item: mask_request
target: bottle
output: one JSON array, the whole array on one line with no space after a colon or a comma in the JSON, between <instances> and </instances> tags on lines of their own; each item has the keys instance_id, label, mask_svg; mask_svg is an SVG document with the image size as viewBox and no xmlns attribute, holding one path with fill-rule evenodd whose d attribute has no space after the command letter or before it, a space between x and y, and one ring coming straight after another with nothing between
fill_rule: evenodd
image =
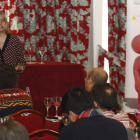
<instances>
[{"instance_id":1,"label":"bottle","mask_svg":"<svg viewBox=\"0 0 140 140\"><path fill-rule=\"evenodd\" d=\"M30 89L31 88L27 87L25 88L25 92L29 94L30 96Z\"/></svg>"}]
</instances>

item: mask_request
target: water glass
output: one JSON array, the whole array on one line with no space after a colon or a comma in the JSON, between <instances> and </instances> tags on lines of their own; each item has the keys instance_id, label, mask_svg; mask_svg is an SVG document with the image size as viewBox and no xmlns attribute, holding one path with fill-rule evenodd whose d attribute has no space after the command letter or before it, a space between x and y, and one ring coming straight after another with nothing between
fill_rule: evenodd
<instances>
[{"instance_id":1,"label":"water glass","mask_svg":"<svg viewBox=\"0 0 140 140\"><path fill-rule=\"evenodd\" d=\"M49 116L48 111L49 113L49 109L52 105L53 99L50 97L44 97L44 106L46 107L47 111L47 116Z\"/></svg>"}]
</instances>

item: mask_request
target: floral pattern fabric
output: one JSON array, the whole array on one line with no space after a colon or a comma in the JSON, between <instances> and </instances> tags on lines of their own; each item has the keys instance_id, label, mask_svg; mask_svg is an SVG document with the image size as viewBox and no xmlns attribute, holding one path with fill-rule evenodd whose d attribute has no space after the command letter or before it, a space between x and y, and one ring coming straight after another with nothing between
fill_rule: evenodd
<instances>
[{"instance_id":1,"label":"floral pattern fabric","mask_svg":"<svg viewBox=\"0 0 140 140\"><path fill-rule=\"evenodd\" d=\"M99 67L103 67L104 63L104 57L108 59L109 61L109 68L110 76L109 74L110 79L110 83L118 90L119 97L119 101L123 109L123 103L125 95L125 70L126 52L126 8L127 10L126 4L126 0L108 0L108 22L109 34L108 43L109 41L108 47L108 51L107 51L100 47L99 50Z\"/></svg>"},{"instance_id":2,"label":"floral pattern fabric","mask_svg":"<svg viewBox=\"0 0 140 140\"><path fill-rule=\"evenodd\" d=\"M9 25L11 33L18 36L22 42L25 50L25 55L26 53L27 47L31 46L35 48L44 46L46 52L44 58L45 60L50 61L67 62L81 64L86 68L87 63L89 32L90 12L90 8L91 0L6 0L4 1L0 0L0 8L7 16L9 20ZM34 61L40 57L38 52L35 53L38 55L33 57Z\"/></svg>"}]
</instances>

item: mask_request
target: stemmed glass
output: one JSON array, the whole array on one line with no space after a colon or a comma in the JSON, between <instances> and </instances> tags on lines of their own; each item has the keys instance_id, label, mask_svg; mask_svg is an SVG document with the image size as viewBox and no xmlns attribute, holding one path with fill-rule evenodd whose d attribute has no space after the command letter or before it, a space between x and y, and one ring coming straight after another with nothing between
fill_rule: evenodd
<instances>
[{"instance_id":1,"label":"stemmed glass","mask_svg":"<svg viewBox=\"0 0 140 140\"><path fill-rule=\"evenodd\" d=\"M68 125L70 123L68 119L68 115L66 113L62 113L62 121L64 125Z\"/></svg>"},{"instance_id":2,"label":"stemmed glass","mask_svg":"<svg viewBox=\"0 0 140 140\"><path fill-rule=\"evenodd\" d=\"M41 63L39 64L44 64L43 61L44 56L45 52L45 47L38 47L38 51L41 57Z\"/></svg>"},{"instance_id":3,"label":"stemmed glass","mask_svg":"<svg viewBox=\"0 0 140 140\"><path fill-rule=\"evenodd\" d=\"M139 138L140 138L139 134L140 136L140 127L138 127L136 126L134 130L133 136L134 138L134 140L140 140Z\"/></svg>"},{"instance_id":4,"label":"stemmed glass","mask_svg":"<svg viewBox=\"0 0 140 140\"><path fill-rule=\"evenodd\" d=\"M33 47L27 47L27 50L30 60L29 64L33 64L32 63L31 59L35 51Z\"/></svg>"},{"instance_id":5,"label":"stemmed glass","mask_svg":"<svg viewBox=\"0 0 140 140\"><path fill-rule=\"evenodd\" d=\"M56 109L56 113L55 117L58 117L57 110L58 112L58 107L60 106L62 99L61 97L53 97L53 105L54 105Z\"/></svg>"},{"instance_id":6,"label":"stemmed glass","mask_svg":"<svg viewBox=\"0 0 140 140\"><path fill-rule=\"evenodd\" d=\"M140 111L139 110L135 110L134 114L135 112L135 117L138 122L140 121Z\"/></svg>"},{"instance_id":7,"label":"stemmed glass","mask_svg":"<svg viewBox=\"0 0 140 140\"><path fill-rule=\"evenodd\" d=\"M47 117L48 115L49 108L52 106L53 99L50 97L44 97L44 106L46 107L47 111Z\"/></svg>"}]
</instances>

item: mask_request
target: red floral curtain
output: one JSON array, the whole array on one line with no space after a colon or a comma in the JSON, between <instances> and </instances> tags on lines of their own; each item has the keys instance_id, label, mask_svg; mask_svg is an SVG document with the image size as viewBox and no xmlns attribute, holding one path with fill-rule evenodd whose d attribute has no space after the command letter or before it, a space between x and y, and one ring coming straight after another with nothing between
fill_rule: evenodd
<instances>
[{"instance_id":1,"label":"red floral curtain","mask_svg":"<svg viewBox=\"0 0 140 140\"><path fill-rule=\"evenodd\" d=\"M6 0L4 1L0 0L0 8L9 18L9 25L11 33L18 36L22 42L25 50L30 46L35 47L39 47L44 46L46 50L45 56L44 60L51 61L66 62L82 64L85 68L87 64L87 55L89 35L90 10L91 0L34 0ZM38 52L37 57L33 57L34 61L39 57Z\"/></svg>"},{"instance_id":2,"label":"red floral curtain","mask_svg":"<svg viewBox=\"0 0 140 140\"><path fill-rule=\"evenodd\" d=\"M109 68L110 76L109 74L110 79L110 83L118 90L119 94L119 101L123 109L123 103L125 95L125 70L126 52L126 11L127 9L126 4L126 0L108 0L108 21L109 35L108 42L109 42L108 46L108 51L104 50L103 48L99 47L99 67L103 67L104 63L104 57L108 59L109 61Z\"/></svg>"}]
</instances>

